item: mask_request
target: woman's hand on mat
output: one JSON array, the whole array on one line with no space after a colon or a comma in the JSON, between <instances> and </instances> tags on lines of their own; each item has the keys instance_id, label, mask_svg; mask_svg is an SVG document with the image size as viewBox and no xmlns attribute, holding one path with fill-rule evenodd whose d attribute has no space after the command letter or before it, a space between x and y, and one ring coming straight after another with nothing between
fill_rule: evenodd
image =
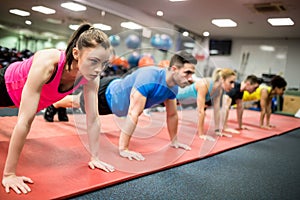
<instances>
[{"instance_id":1,"label":"woman's hand on mat","mask_svg":"<svg viewBox=\"0 0 300 200\"><path fill-rule=\"evenodd\" d=\"M216 135L222 137L230 137L228 138L232 137L232 135L227 133L221 132L216 132Z\"/></svg>"},{"instance_id":2,"label":"woman's hand on mat","mask_svg":"<svg viewBox=\"0 0 300 200\"><path fill-rule=\"evenodd\" d=\"M205 140L213 142L215 141L215 138L211 137L213 136L207 135L202 134L198 136L200 137L198 138Z\"/></svg>"},{"instance_id":3,"label":"woman's hand on mat","mask_svg":"<svg viewBox=\"0 0 300 200\"><path fill-rule=\"evenodd\" d=\"M100 159L91 158L91 160L88 164L91 169L93 169L98 168L103 170L107 172L111 172L115 171L115 170L113 166L99 160Z\"/></svg>"},{"instance_id":4,"label":"woman's hand on mat","mask_svg":"<svg viewBox=\"0 0 300 200\"><path fill-rule=\"evenodd\" d=\"M185 144L177 142L176 140L175 142L173 142L171 143L171 147L177 148L181 148L187 150L191 150L191 147Z\"/></svg>"},{"instance_id":5,"label":"woman's hand on mat","mask_svg":"<svg viewBox=\"0 0 300 200\"><path fill-rule=\"evenodd\" d=\"M145 160L145 159L140 153L132 151L126 149L124 150L120 150L119 152L121 157L128 158L129 160L133 160L134 159L140 161Z\"/></svg>"},{"instance_id":6,"label":"woman's hand on mat","mask_svg":"<svg viewBox=\"0 0 300 200\"><path fill-rule=\"evenodd\" d=\"M259 126L263 129L271 129L275 127L276 126L268 125L261 125L263 126Z\"/></svg>"},{"instance_id":7,"label":"woman's hand on mat","mask_svg":"<svg viewBox=\"0 0 300 200\"><path fill-rule=\"evenodd\" d=\"M30 178L22 176L10 175L8 176L4 176L2 180L2 184L5 188L5 190L8 194L10 190L10 188L12 189L18 194L24 193L25 194L31 191L30 187L24 182L33 183L33 182Z\"/></svg>"},{"instance_id":8,"label":"woman's hand on mat","mask_svg":"<svg viewBox=\"0 0 300 200\"><path fill-rule=\"evenodd\" d=\"M225 128L224 131L225 132L236 134L240 134L240 131L230 128Z\"/></svg>"}]
</instances>

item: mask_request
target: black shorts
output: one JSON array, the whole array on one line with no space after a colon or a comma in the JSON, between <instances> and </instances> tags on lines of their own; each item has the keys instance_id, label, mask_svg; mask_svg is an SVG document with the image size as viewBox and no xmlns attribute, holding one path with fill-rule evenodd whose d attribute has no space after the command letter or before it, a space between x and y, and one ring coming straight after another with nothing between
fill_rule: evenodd
<instances>
[{"instance_id":1,"label":"black shorts","mask_svg":"<svg viewBox=\"0 0 300 200\"><path fill-rule=\"evenodd\" d=\"M0 107L5 107L14 106L14 104L9 95L7 91L7 90L4 77L5 72L7 68L6 66L5 68L1 68L0 71Z\"/></svg>"},{"instance_id":2,"label":"black shorts","mask_svg":"<svg viewBox=\"0 0 300 200\"><path fill-rule=\"evenodd\" d=\"M108 77L104 77L100 79L100 86L98 92L98 109L99 115L103 115L112 114L112 112L110 108L106 99L105 93L108 86L114 79L121 78L117 76L110 76ZM84 99L83 95L81 95L80 100L80 106L83 112L85 113L84 104Z\"/></svg>"}]
</instances>

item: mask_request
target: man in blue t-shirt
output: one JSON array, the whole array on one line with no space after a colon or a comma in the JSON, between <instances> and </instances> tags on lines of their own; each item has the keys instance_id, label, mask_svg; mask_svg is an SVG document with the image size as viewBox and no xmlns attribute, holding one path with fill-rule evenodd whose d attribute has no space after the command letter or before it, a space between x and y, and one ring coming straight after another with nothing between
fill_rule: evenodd
<instances>
[{"instance_id":1,"label":"man in blue t-shirt","mask_svg":"<svg viewBox=\"0 0 300 200\"><path fill-rule=\"evenodd\" d=\"M142 114L144 109L159 104L164 103L166 107L167 117L167 124L172 147L190 150L190 147L177 141L177 131L178 119L176 99L176 95L178 91L178 87L185 87L191 83L197 61L191 54L184 51L180 51L171 58L170 65L167 69L151 66L140 68L123 78L115 77L105 77L100 80L100 86L98 94L99 115L114 114L120 117L123 116L127 116L125 124L122 128L119 140L119 151L121 156L129 159L144 160L144 158L140 153L129 150L129 143L138 121L138 117Z\"/></svg>"}]
</instances>

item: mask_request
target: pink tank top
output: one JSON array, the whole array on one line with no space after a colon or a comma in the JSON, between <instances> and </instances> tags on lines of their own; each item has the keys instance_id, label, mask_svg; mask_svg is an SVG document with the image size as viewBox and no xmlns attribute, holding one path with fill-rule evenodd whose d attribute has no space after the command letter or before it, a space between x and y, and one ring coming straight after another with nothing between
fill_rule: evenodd
<instances>
[{"instance_id":1,"label":"pink tank top","mask_svg":"<svg viewBox=\"0 0 300 200\"><path fill-rule=\"evenodd\" d=\"M10 65L7 69L5 73L5 81L8 93L14 104L18 107L20 106L22 91L25 83L27 79L34 56L33 56L28 59L20 62L15 62ZM47 107L73 92L80 86L86 83L88 81L84 78L82 78L79 83L70 90L66 92L62 93L58 90L62 74L66 60L64 51L62 51L58 65L55 75L52 80L43 86L42 89L39 103L38 107L37 112Z\"/></svg>"}]
</instances>

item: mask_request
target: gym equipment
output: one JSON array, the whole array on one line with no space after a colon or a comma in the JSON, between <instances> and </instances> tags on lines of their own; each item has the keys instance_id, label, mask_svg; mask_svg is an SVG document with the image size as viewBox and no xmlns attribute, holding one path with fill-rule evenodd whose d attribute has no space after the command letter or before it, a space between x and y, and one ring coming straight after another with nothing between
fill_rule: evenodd
<instances>
[{"instance_id":1,"label":"gym equipment","mask_svg":"<svg viewBox=\"0 0 300 200\"><path fill-rule=\"evenodd\" d=\"M131 35L128 35L125 41L127 48L131 49L135 49L139 47L141 42L140 38L138 38L140 37L134 34L129 34Z\"/></svg>"},{"instance_id":2,"label":"gym equipment","mask_svg":"<svg viewBox=\"0 0 300 200\"><path fill-rule=\"evenodd\" d=\"M119 46L121 41L120 36L116 35L112 35L108 37L110 38L109 39L112 46L115 47Z\"/></svg>"},{"instance_id":3,"label":"gym equipment","mask_svg":"<svg viewBox=\"0 0 300 200\"><path fill-rule=\"evenodd\" d=\"M135 52L131 53L128 57L128 59L127 59L131 69L132 68L133 68L138 66L139 58L140 60L141 56L138 52Z\"/></svg>"}]
</instances>

